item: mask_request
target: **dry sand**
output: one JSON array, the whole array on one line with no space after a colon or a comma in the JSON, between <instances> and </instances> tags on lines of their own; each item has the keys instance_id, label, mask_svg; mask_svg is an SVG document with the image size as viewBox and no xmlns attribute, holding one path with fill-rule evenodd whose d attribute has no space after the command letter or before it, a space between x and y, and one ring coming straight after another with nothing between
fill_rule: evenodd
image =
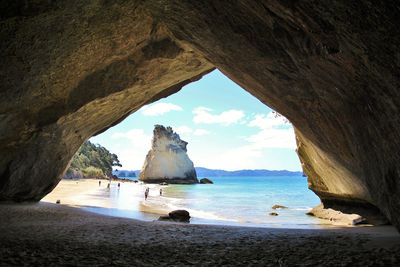
<instances>
[{"instance_id":1,"label":"dry sand","mask_svg":"<svg viewBox=\"0 0 400 267\"><path fill-rule=\"evenodd\" d=\"M315 230L254 228L244 227L201 225L155 222L145 222L132 219L110 217L87 212L79 208L42 202L35 204L0 204L0 266L187 266L191 265L196 266L400 266L400 234L392 227L362 227ZM79 205L79 191L75 181L71 181L60 193L65 195L61 200L65 205L69 200L71 205ZM95 180L79 181L81 190L93 193ZM50 195L47 200L54 203Z\"/></svg>"},{"instance_id":2,"label":"dry sand","mask_svg":"<svg viewBox=\"0 0 400 267\"><path fill-rule=\"evenodd\" d=\"M80 206L84 203L88 203L96 205L97 199L91 196L96 194L97 192L103 188L105 188L109 182L108 180L86 179L73 180L63 179L52 192L42 199L42 201L52 203L56 203L57 200L61 200L63 205ZM97 205L104 205L104 202L102 202ZM102 183L99 187L99 180Z\"/></svg>"},{"instance_id":3,"label":"dry sand","mask_svg":"<svg viewBox=\"0 0 400 267\"><path fill-rule=\"evenodd\" d=\"M171 211L160 199L158 193L161 186L154 184L148 185L126 181L127 182L121 182L121 188L124 189L129 188L129 199L124 199L125 203L121 204L120 202L117 203L113 201L113 197L108 197L111 191L106 189L109 182L108 180L100 180L101 182L99 187L99 179L85 179L73 180L63 179L52 192L42 199L42 202L52 203L56 203L57 200L60 200L62 205L65 205L75 207L88 207L111 208L120 208L128 210L135 210L139 212L143 212L156 215L163 215L167 214ZM146 187L151 187L151 191L148 200L144 202L144 191ZM118 181L112 181L111 187L115 189L117 187ZM154 218L158 218L158 216L153 216Z\"/></svg>"}]
</instances>

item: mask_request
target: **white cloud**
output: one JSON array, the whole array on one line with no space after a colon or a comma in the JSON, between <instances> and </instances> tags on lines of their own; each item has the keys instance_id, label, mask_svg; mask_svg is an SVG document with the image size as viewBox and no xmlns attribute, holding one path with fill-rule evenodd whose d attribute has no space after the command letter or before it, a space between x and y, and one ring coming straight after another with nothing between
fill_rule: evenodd
<instances>
[{"instance_id":1,"label":"white cloud","mask_svg":"<svg viewBox=\"0 0 400 267\"><path fill-rule=\"evenodd\" d=\"M224 165L228 167L229 165L232 170L234 170L249 168L256 168L258 160L263 156L262 151L257 149L250 145L242 145L223 152L220 156Z\"/></svg>"},{"instance_id":2,"label":"white cloud","mask_svg":"<svg viewBox=\"0 0 400 267\"><path fill-rule=\"evenodd\" d=\"M174 131L180 135L185 135L189 134L193 132L193 129L187 126L183 125L184 126L181 126L173 128Z\"/></svg>"},{"instance_id":3,"label":"white cloud","mask_svg":"<svg viewBox=\"0 0 400 267\"><path fill-rule=\"evenodd\" d=\"M208 130L199 128L200 129L193 129L187 126L183 125L184 126L175 127L174 130L177 133L182 137L185 138L190 138L191 140L191 135L198 136L202 136L210 134L210 130L209 132Z\"/></svg>"},{"instance_id":4,"label":"white cloud","mask_svg":"<svg viewBox=\"0 0 400 267\"><path fill-rule=\"evenodd\" d=\"M217 147L204 149L206 151L199 151L192 157L196 166L203 166L211 168L230 170L249 169L257 169L261 168L272 169L277 169L273 166L277 164L274 154L268 153L268 149L272 149L277 148L282 149L295 149L295 139L293 129L266 129L259 132L244 139L245 143L238 143L238 146L226 149L222 149ZM280 161L282 156L278 155ZM281 166L285 166L284 162ZM266 157L268 154L270 158ZM293 168L296 169L298 165ZM279 167L285 169L286 167Z\"/></svg>"},{"instance_id":5,"label":"white cloud","mask_svg":"<svg viewBox=\"0 0 400 267\"><path fill-rule=\"evenodd\" d=\"M119 132L112 134L111 138L116 139L114 142L115 144L114 149L122 165L122 169L140 169L144 162L146 156L148 152L151 148L151 141L152 135L147 134L141 129L132 129L126 132Z\"/></svg>"},{"instance_id":6,"label":"white cloud","mask_svg":"<svg viewBox=\"0 0 400 267\"><path fill-rule=\"evenodd\" d=\"M193 108L194 118L193 116L193 121L198 124L198 123L213 124L223 124L221 125L227 126L231 124L238 123L245 115L243 111L241 110L237 110L233 109L225 111L219 114L213 115L215 114L211 114L212 109L211 109L204 107L198 107L194 109Z\"/></svg>"},{"instance_id":7,"label":"white cloud","mask_svg":"<svg viewBox=\"0 0 400 267\"><path fill-rule=\"evenodd\" d=\"M242 142L238 142L236 147L231 147L223 149L216 147L207 147L207 150L195 137L204 136L212 133L209 130L182 125L178 127L172 127L184 139L190 143L189 154L196 166L204 166L214 168L231 169L259 168L262 166L273 168L275 158L267 159L268 149L278 148L291 149L295 149L296 146L294 133L292 125L286 122L284 118L280 117L275 117L273 113L267 114L253 114L248 120L247 126L258 129L254 134L245 136L241 138ZM111 135L111 139L115 139L112 152L117 154L123 166L122 169L140 169L151 146L152 133L147 134L143 129L132 129L125 132L117 132ZM209 115L214 118L225 113L216 114L212 114L211 110L206 108L200 108L201 112L205 111ZM219 123L230 121L225 119L218 119ZM239 123L242 122L244 118L240 118Z\"/></svg>"},{"instance_id":8,"label":"white cloud","mask_svg":"<svg viewBox=\"0 0 400 267\"><path fill-rule=\"evenodd\" d=\"M120 150L116 151L122 167L117 167L118 169L135 170L141 169L143 165L146 156L150 147L146 150L141 150L136 148L130 147L125 147L127 148L118 149Z\"/></svg>"},{"instance_id":9,"label":"white cloud","mask_svg":"<svg viewBox=\"0 0 400 267\"><path fill-rule=\"evenodd\" d=\"M197 136L202 136L210 134L210 131L209 131L205 129L196 129L193 134Z\"/></svg>"},{"instance_id":10,"label":"white cloud","mask_svg":"<svg viewBox=\"0 0 400 267\"><path fill-rule=\"evenodd\" d=\"M111 138L116 139L120 139L122 138L127 139L130 141L130 145L136 148L147 148L147 150L149 150L151 146L151 140L152 136L147 134L142 130L144 129L132 129L126 132L119 132L112 134Z\"/></svg>"},{"instance_id":11,"label":"white cloud","mask_svg":"<svg viewBox=\"0 0 400 267\"><path fill-rule=\"evenodd\" d=\"M233 170L255 168L253 169L260 168L260 161L263 157L263 151L254 149L249 145L244 145L228 149L223 149L216 147L210 147L206 149L200 150L197 154L193 155L193 161L196 166L201 166L209 168L218 169Z\"/></svg>"},{"instance_id":12,"label":"white cloud","mask_svg":"<svg viewBox=\"0 0 400 267\"><path fill-rule=\"evenodd\" d=\"M253 145L254 149L273 148L285 148L294 149L296 148L295 137L293 128L283 129L276 129L270 128L272 129L265 129L253 135L252 135L245 139Z\"/></svg>"},{"instance_id":13,"label":"white cloud","mask_svg":"<svg viewBox=\"0 0 400 267\"><path fill-rule=\"evenodd\" d=\"M208 156L196 157L194 162L196 166L205 166L212 168L231 170L246 169L252 168L256 169L263 165L266 168L274 169L273 164L271 164L267 161L272 161L275 159L269 159L265 158L266 149L278 148L295 149L295 138L293 129L265 129L244 139L248 143L238 144L238 146L223 150L214 152L210 151L205 152Z\"/></svg>"},{"instance_id":14,"label":"white cloud","mask_svg":"<svg viewBox=\"0 0 400 267\"><path fill-rule=\"evenodd\" d=\"M292 125L288 122L286 118L282 116L276 116L271 112L266 115L264 114L256 114L253 119L247 125L250 127L256 127L262 130L259 132L246 138L247 141L253 145L254 149L273 148L286 148L295 149L296 147L294 131Z\"/></svg>"},{"instance_id":15,"label":"white cloud","mask_svg":"<svg viewBox=\"0 0 400 267\"><path fill-rule=\"evenodd\" d=\"M255 115L253 120L250 121L247 125L250 127L257 127L261 129L280 128L289 128L292 126L291 125L284 116L275 116L275 114L271 112L266 115L264 114L257 114Z\"/></svg>"},{"instance_id":16,"label":"white cloud","mask_svg":"<svg viewBox=\"0 0 400 267\"><path fill-rule=\"evenodd\" d=\"M203 149L206 151L199 151L195 154L191 155L189 149L189 155L193 161L195 166L199 166L214 169L234 170L245 169L269 169L274 170L284 169L296 171L301 169L299 160L297 156L294 152L288 153L279 152L273 149L256 149L254 145L248 144L250 145L242 145L228 149L222 149L218 147Z\"/></svg>"},{"instance_id":17,"label":"white cloud","mask_svg":"<svg viewBox=\"0 0 400 267\"><path fill-rule=\"evenodd\" d=\"M126 169L133 170L140 169L142 166L147 153L151 147L151 136L146 134L142 129L133 129L128 131L122 132L108 133L107 138L105 139L98 136L93 137L89 140L94 143L100 143L106 146L111 151L117 155L122 167L118 167L115 169Z\"/></svg>"},{"instance_id":18,"label":"white cloud","mask_svg":"<svg viewBox=\"0 0 400 267\"><path fill-rule=\"evenodd\" d=\"M143 115L148 116L156 116L161 115L168 112L173 111L180 111L183 109L179 106L174 104L168 103L156 103L154 104L148 105L141 108L141 111Z\"/></svg>"}]
</instances>

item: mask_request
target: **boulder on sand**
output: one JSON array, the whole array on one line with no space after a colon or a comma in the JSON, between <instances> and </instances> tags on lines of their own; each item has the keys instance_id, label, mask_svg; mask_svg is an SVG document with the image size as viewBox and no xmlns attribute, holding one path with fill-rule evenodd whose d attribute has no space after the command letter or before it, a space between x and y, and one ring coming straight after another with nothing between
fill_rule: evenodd
<instances>
[{"instance_id":1,"label":"boulder on sand","mask_svg":"<svg viewBox=\"0 0 400 267\"><path fill-rule=\"evenodd\" d=\"M337 225L354 225L359 224L365 221L365 218L357 214L348 214L340 212L330 208L324 208L323 204L320 204L307 213L305 214L317 217L323 219L329 220L332 224Z\"/></svg>"},{"instance_id":2,"label":"boulder on sand","mask_svg":"<svg viewBox=\"0 0 400 267\"><path fill-rule=\"evenodd\" d=\"M183 222L189 222L191 217L190 216L189 212L185 210L175 210L171 212L168 215L160 216L158 220L161 221L166 221Z\"/></svg>"}]
</instances>

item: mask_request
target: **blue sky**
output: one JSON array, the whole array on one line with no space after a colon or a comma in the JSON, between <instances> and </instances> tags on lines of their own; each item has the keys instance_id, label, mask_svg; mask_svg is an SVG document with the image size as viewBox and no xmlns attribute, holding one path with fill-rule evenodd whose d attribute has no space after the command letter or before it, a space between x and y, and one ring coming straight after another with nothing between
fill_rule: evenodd
<instances>
[{"instance_id":1,"label":"blue sky","mask_svg":"<svg viewBox=\"0 0 400 267\"><path fill-rule=\"evenodd\" d=\"M100 144L118 156L123 166L122 169L141 169L146 155L151 146L152 132L155 124L170 126L179 134L182 139L188 142L188 154L195 166L217 169L233 170L244 169L264 169L279 170L284 169L296 171L301 171L301 166L295 151L295 139L292 126L282 117L276 117L269 108L217 70L205 76L200 80L185 86L182 90L175 94L143 107L120 123L101 134L90 139L92 142Z\"/></svg>"}]
</instances>

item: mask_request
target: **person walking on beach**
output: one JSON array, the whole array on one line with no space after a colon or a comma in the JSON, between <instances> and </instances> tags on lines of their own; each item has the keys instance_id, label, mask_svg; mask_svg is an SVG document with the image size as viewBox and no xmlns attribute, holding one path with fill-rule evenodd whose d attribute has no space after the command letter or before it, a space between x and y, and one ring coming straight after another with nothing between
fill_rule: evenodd
<instances>
[{"instance_id":1,"label":"person walking on beach","mask_svg":"<svg viewBox=\"0 0 400 267\"><path fill-rule=\"evenodd\" d=\"M162 188L161 187L159 192L161 197L162 195Z\"/></svg>"},{"instance_id":2,"label":"person walking on beach","mask_svg":"<svg viewBox=\"0 0 400 267\"><path fill-rule=\"evenodd\" d=\"M120 187L120 183L118 183L118 190Z\"/></svg>"},{"instance_id":3,"label":"person walking on beach","mask_svg":"<svg viewBox=\"0 0 400 267\"><path fill-rule=\"evenodd\" d=\"M146 201L149 193L149 188L146 188L145 193L145 199Z\"/></svg>"},{"instance_id":4,"label":"person walking on beach","mask_svg":"<svg viewBox=\"0 0 400 267\"><path fill-rule=\"evenodd\" d=\"M101 181L99 179L99 188L101 185Z\"/></svg>"}]
</instances>

